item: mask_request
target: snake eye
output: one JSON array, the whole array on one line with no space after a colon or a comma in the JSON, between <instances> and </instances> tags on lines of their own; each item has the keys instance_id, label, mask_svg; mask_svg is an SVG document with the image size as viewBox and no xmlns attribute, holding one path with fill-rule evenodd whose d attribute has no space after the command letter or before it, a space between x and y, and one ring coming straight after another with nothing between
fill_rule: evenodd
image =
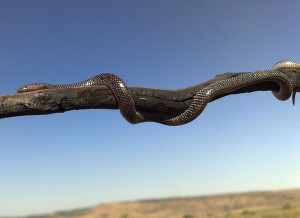
<instances>
[{"instance_id":1,"label":"snake eye","mask_svg":"<svg viewBox=\"0 0 300 218\"><path fill-rule=\"evenodd\" d=\"M28 85L24 85L22 88L22 90L26 91L30 88L29 87Z\"/></svg>"},{"instance_id":2,"label":"snake eye","mask_svg":"<svg viewBox=\"0 0 300 218\"><path fill-rule=\"evenodd\" d=\"M20 87L19 87L17 91L19 93L27 92L28 90L28 85L24 85Z\"/></svg>"}]
</instances>

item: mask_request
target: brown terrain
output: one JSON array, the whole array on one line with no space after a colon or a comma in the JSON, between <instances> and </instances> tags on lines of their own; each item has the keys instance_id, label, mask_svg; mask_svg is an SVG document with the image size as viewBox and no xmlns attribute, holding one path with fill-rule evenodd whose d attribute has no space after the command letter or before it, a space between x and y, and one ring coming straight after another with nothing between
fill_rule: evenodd
<instances>
[{"instance_id":1,"label":"brown terrain","mask_svg":"<svg viewBox=\"0 0 300 218\"><path fill-rule=\"evenodd\" d=\"M210 196L189 197L162 199L145 200L117 203L103 204L93 207L88 208L57 212L51 214L43 215L28 216L27 218L203 218L215 218L219 217L230 218L235 218L239 217L244 218L300 218L300 189L294 189L288 190L266 192L252 192L233 194L226 194Z\"/></svg>"}]
</instances>

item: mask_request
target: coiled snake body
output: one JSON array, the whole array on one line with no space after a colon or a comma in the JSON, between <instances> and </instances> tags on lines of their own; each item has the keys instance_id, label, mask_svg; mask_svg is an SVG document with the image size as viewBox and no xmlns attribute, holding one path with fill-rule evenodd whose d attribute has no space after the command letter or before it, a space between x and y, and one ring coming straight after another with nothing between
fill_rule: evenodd
<instances>
[{"instance_id":1,"label":"coiled snake body","mask_svg":"<svg viewBox=\"0 0 300 218\"><path fill-rule=\"evenodd\" d=\"M111 89L118 103L120 111L124 118L129 122L133 124L150 121L168 125L182 125L192 121L200 115L210 100L219 95L231 92L238 89L256 84L261 82L270 81L277 83L279 86L279 91L273 93L276 98L280 100L288 100L293 92L293 85L291 80L283 73L278 70L284 69L291 70L291 69L300 70L300 63L293 61L280 61L273 66L272 70L265 70L242 74L238 76L215 82L199 90L194 97L192 102L186 110L179 114L172 117L171 116L158 113L150 113L138 112L135 107L134 101L123 80L114 74L108 73L100 74L89 79L78 83L63 85L55 85L44 83L35 83L28 85L21 86L17 91L20 93L45 89L50 89L73 88L93 86L106 85Z\"/></svg>"}]
</instances>

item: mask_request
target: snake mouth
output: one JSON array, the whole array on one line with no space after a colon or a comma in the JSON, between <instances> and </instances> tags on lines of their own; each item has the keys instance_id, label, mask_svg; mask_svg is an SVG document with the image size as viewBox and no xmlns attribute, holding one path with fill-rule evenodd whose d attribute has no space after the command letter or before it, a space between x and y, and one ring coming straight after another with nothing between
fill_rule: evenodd
<instances>
[{"instance_id":1,"label":"snake mouth","mask_svg":"<svg viewBox=\"0 0 300 218\"><path fill-rule=\"evenodd\" d=\"M17 89L18 94L19 93L29 92L30 90L27 89L29 88L25 85L20 87Z\"/></svg>"},{"instance_id":2,"label":"snake mouth","mask_svg":"<svg viewBox=\"0 0 300 218\"><path fill-rule=\"evenodd\" d=\"M18 93L22 93L34 91L42 90L46 88L47 86L45 84L35 83L37 84L24 85L18 88L17 91Z\"/></svg>"}]
</instances>

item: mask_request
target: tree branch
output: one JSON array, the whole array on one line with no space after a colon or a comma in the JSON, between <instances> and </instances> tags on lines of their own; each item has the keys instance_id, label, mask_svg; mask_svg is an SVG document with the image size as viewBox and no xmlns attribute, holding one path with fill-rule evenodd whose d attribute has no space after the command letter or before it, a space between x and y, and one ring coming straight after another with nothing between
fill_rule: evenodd
<instances>
[{"instance_id":1,"label":"tree branch","mask_svg":"<svg viewBox=\"0 0 300 218\"><path fill-rule=\"evenodd\" d=\"M17 116L49 114L54 113L61 113L66 111L84 109L117 109L118 106L113 94L107 86L100 86L98 87L94 87L66 89L44 90L12 95L0 96L0 119ZM128 87L128 88L132 95L136 105L137 110L148 111L157 111L164 112L168 114L175 114L183 111L188 107L197 91L206 86L217 81L235 77L243 73L224 73L208 81L188 88L175 90L167 90L139 87ZM212 101L227 95L244 93L258 91L277 91L279 88L276 83L269 82L262 83L247 87L219 96L212 100ZM293 82L295 91L300 91L300 73L292 71L283 71Z\"/></svg>"}]
</instances>

